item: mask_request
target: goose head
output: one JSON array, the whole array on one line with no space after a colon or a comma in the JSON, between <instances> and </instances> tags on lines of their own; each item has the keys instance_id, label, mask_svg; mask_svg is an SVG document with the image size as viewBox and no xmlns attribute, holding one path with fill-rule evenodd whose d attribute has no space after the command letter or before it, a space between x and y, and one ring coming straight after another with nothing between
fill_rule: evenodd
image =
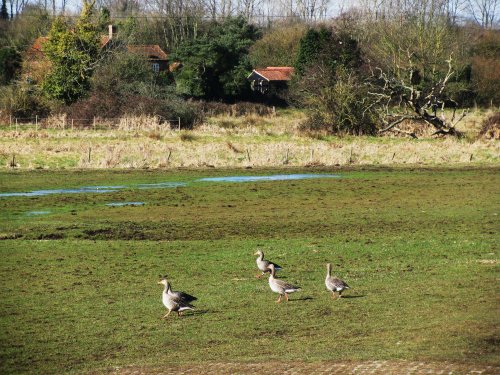
<instances>
[{"instance_id":1,"label":"goose head","mask_svg":"<svg viewBox=\"0 0 500 375\"><path fill-rule=\"evenodd\" d=\"M166 275L164 276L160 276L160 280L156 284L163 285L168 288L169 287L169 283L167 279Z\"/></svg>"},{"instance_id":2,"label":"goose head","mask_svg":"<svg viewBox=\"0 0 500 375\"><path fill-rule=\"evenodd\" d=\"M263 257L264 255L264 253L260 250L258 250L258 251L254 253L254 256L258 255L259 257Z\"/></svg>"}]
</instances>

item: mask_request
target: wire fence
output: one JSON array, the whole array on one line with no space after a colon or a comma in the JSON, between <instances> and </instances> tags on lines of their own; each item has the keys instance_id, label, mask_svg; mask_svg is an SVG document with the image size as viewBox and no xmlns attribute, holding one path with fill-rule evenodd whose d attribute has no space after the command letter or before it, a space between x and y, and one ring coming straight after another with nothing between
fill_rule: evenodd
<instances>
[{"instance_id":1,"label":"wire fence","mask_svg":"<svg viewBox=\"0 0 500 375\"><path fill-rule=\"evenodd\" d=\"M182 130L181 118L173 119L167 119L161 116L143 117L129 117L107 118L96 117L90 118L68 118L65 116L57 117L41 117L36 115L33 117L9 117L9 129L18 131L33 128L37 131L43 129L87 130Z\"/></svg>"}]
</instances>

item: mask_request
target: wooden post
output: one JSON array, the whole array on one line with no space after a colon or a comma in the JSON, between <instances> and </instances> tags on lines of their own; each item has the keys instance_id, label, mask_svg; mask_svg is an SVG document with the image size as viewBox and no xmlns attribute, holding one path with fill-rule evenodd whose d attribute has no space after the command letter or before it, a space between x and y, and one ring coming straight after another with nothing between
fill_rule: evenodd
<instances>
[{"instance_id":1,"label":"wooden post","mask_svg":"<svg viewBox=\"0 0 500 375\"><path fill-rule=\"evenodd\" d=\"M172 152L170 149L167 157L167 163L168 165Z\"/></svg>"},{"instance_id":2,"label":"wooden post","mask_svg":"<svg viewBox=\"0 0 500 375\"><path fill-rule=\"evenodd\" d=\"M178 129L180 132L181 128L181 119L182 118L178 117Z\"/></svg>"},{"instance_id":3,"label":"wooden post","mask_svg":"<svg viewBox=\"0 0 500 375\"><path fill-rule=\"evenodd\" d=\"M35 119L35 123L36 133L38 130L38 117L36 114Z\"/></svg>"},{"instance_id":4,"label":"wooden post","mask_svg":"<svg viewBox=\"0 0 500 375\"><path fill-rule=\"evenodd\" d=\"M353 163L352 162L353 149L351 146L349 160L349 164Z\"/></svg>"},{"instance_id":5,"label":"wooden post","mask_svg":"<svg viewBox=\"0 0 500 375\"><path fill-rule=\"evenodd\" d=\"M397 152L394 152L391 160L394 160L396 153Z\"/></svg>"},{"instance_id":6,"label":"wooden post","mask_svg":"<svg viewBox=\"0 0 500 375\"><path fill-rule=\"evenodd\" d=\"M88 163L92 162L91 161L91 147L89 147L88 154Z\"/></svg>"},{"instance_id":7,"label":"wooden post","mask_svg":"<svg viewBox=\"0 0 500 375\"><path fill-rule=\"evenodd\" d=\"M93 120L93 127L95 131L96 125L96 119L94 115Z\"/></svg>"},{"instance_id":8,"label":"wooden post","mask_svg":"<svg viewBox=\"0 0 500 375\"><path fill-rule=\"evenodd\" d=\"M310 161L312 164L314 157L314 150L315 149L311 148L310 153Z\"/></svg>"},{"instance_id":9,"label":"wooden post","mask_svg":"<svg viewBox=\"0 0 500 375\"><path fill-rule=\"evenodd\" d=\"M288 164L289 160L289 148L287 148L286 153L284 164Z\"/></svg>"},{"instance_id":10,"label":"wooden post","mask_svg":"<svg viewBox=\"0 0 500 375\"><path fill-rule=\"evenodd\" d=\"M11 131L12 128L12 115L9 115L9 127Z\"/></svg>"},{"instance_id":11,"label":"wooden post","mask_svg":"<svg viewBox=\"0 0 500 375\"><path fill-rule=\"evenodd\" d=\"M19 119L15 118L15 125L16 133L18 130L18 120Z\"/></svg>"},{"instance_id":12,"label":"wooden post","mask_svg":"<svg viewBox=\"0 0 500 375\"><path fill-rule=\"evenodd\" d=\"M15 163L15 155L14 153L12 159L11 163L11 167L14 168L15 168L16 164Z\"/></svg>"},{"instance_id":13,"label":"wooden post","mask_svg":"<svg viewBox=\"0 0 500 375\"><path fill-rule=\"evenodd\" d=\"M471 153L470 157L469 162L472 162L473 157L473 153Z\"/></svg>"},{"instance_id":14,"label":"wooden post","mask_svg":"<svg viewBox=\"0 0 500 375\"><path fill-rule=\"evenodd\" d=\"M251 162L250 154L248 148L246 150L248 161L249 162Z\"/></svg>"},{"instance_id":15,"label":"wooden post","mask_svg":"<svg viewBox=\"0 0 500 375\"><path fill-rule=\"evenodd\" d=\"M71 129L73 132L74 126L74 119L72 119L71 122Z\"/></svg>"},{"instance_id":16,"label":"wooden post","mask_svg":"<svg viewBox=\"0 0 500 375\"><path fill-rule=\"evenodd\" d=\"M63 129L67 128L66 127L66 117L64 117L63 122Z\"/></svg>"}]
</instances>

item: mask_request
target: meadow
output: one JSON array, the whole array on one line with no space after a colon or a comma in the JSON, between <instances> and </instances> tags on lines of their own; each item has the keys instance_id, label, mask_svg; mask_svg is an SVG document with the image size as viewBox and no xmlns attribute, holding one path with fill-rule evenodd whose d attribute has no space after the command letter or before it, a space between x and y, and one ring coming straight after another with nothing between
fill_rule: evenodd
<instances>
[{"instance_id":1,"label":"meadow","mask_svg":"<svg viewBox=\"0 0 500 375\"><path fill-rule=\"evenodd\" d=\"M479 136L482 121L494 111L476 110L456 126L465 135L463 139L430 137L434 129L428 128L418 131L419 140L387 133L384 137L360 136L338 136L320 133L311 134L301 131L300 127L306 115L303 111L287 109L277 111L276 115L266 116L249 115L243 116L221 115L207 118L203 124L191 130L178 130L160 122L154 117L121 118L115 125L97 121L96 127L82 128L78 122L71 126L68 120L52 119L43 125L27 124L0 126L0 169L65 169L162 168L267 168L281 166L305 167L314 166L385 165L389 166L406 165L430 166L451 165L489 165L497 163L500 157L498 141Z\"/></svg>"},{"instance_id":2,"label":"meadow","mask_svg":"<svg viewBox=\"0 0 500 375\"><path fill-rule=\"evenodd\" d=\"M0 373L108 373L127 366L152 370L175 365L206 365L216 363L248 363L289 362L312 363L380 360L470 364L499 366L498 228L500 174L498 167L382 168L356 166L340 168L227 169L0 171L0 193L96 186L126 186L113 192L0 197L0 300ZM254 252L262 248L268 258L284 267L278 276L303 287L288 303L275 304L277 296L270 291L266 278L257 279ZM159 275L167 274L175 290L184 290L197 296L196 311L162 320L165 310L161 302L162 287L156 284ZM266 181L238 183L199 181L203 177L288 174L295 173L335 174L341 177L282 181ZM341 300L333 300L324 287L327 261L333 263L333 271L352 286ZM144 205L113 207L105 204L142 201ZM174 187L144 186L144 184L179 183Z\"/></svg>"}]
</instances>

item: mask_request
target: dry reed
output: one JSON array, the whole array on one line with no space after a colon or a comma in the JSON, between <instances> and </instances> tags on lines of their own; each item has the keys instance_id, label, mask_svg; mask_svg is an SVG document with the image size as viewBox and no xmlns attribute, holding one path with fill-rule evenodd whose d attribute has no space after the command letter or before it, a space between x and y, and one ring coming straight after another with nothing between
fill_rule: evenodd
<instances>
[{"instance_id":1,"label":"dry reed","mask_svg":"<svg viewBox=\"0 0 500 375\"><path fill-rule=\"evenodd\" d=\"M302 134L297 130L301 120L301 116L283 117L278 116L274 118L257 119L248 122L246 117L231 119L235 122L233 127L218 126L218 121L229 121L227 117L214 118L192 131L177 131L161 125L156 117L124 120L118 129L72 129L58 127L36 131L32 129L19 131L5 130L0 132L0 163L2 168L10 168L11 158L15 155L16 165L22 168L164 168L189 167L254 167L334 165L410 165L493 164L498 163L500 155L499 141L482 139L472 136L480 128L473 126L468 130L471 136L467 141L453 138L411 140L400 138L349 137L345 138L327 136L309 137ZM92 151L89 162L89 147Z\"/></svg>"}]
</instances>

